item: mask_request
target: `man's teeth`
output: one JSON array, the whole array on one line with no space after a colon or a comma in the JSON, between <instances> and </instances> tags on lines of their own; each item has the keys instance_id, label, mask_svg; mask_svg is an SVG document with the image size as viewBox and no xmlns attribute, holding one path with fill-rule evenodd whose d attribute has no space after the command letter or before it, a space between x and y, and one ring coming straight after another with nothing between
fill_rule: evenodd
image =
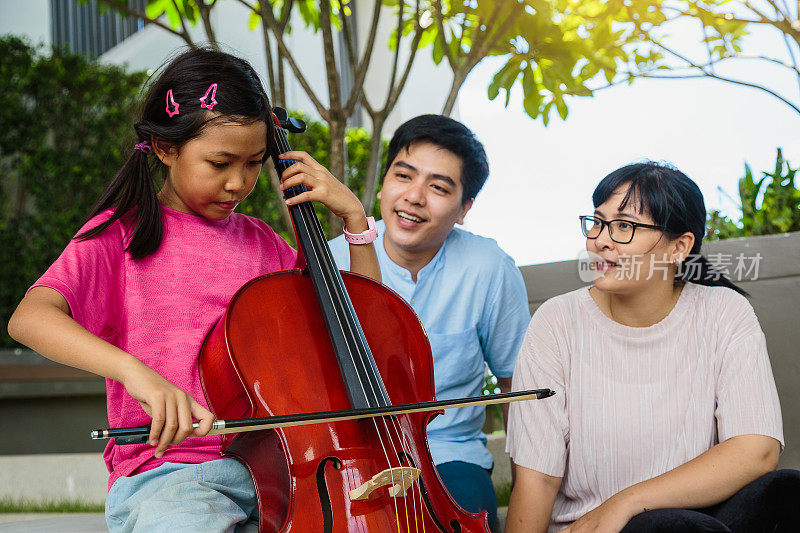
<instances>
[{"instance_id":1,"label":"man's teeth","mask_svg":"<svg viewBox=\"0 0 800 533\"><path fill-rule=\"evenodd\" d=\"M420 218L406 213L401 212L397 212L398 216L401 218L414 222L421 222L424 220Z\"/></svg>"}]
</instances>

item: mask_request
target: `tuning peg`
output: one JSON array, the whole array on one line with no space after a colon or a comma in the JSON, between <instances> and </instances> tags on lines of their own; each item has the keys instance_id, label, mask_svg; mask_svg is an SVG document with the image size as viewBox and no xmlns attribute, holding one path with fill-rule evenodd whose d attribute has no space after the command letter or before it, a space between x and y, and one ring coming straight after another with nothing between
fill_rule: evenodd
<instances>
[{"instance_id":1,"label":"tuning peg","mask_svg":"<svg viewBox=\"0 0 800 533\"><path fill-rule=\"evenodd\" d=\"M283 108L279 107L273 107L273 113L278 120L280 126L288 132L293 133L303 133L306 129L306 123L299 119L288 116L288 112Z\"/></svg>"}]
</instances>

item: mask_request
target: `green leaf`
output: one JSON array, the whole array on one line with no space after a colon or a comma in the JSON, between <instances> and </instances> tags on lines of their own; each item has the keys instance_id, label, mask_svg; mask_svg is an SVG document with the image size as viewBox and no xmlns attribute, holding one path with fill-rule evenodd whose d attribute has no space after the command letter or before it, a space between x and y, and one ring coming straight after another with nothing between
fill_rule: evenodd
<instances>
[{"instance_id":1,"label":"green leaf","mask_svg":"<svg viewBox=\"0 0 800 533\"><path fill-rule=\"evenodd\" d=\"M561 94L557 94L554 98L558 113L562 120L566 120L568 113L568 109L566 104Z\"/></svg>"},{"instance_id":2,"label":"green leaf","mask_svg":"<svg viewBox=\"0 0 800 533\"><path fill-rule=\"evenodd\" d=\"M261 22L261 16L255 11L251 11L249 15L248 22L248 29L251 31L255 30Z\"/></svg>"},{"instance_id":3,"label":"green leaf","mask_svg":"<svg viewBox=\"0 0 800 533\"><path fill-rule=\"evenodd\" d=\"M434 64L439 65L444 57L444 47L442 43L442 39L436 37L433 42L433 58ZM438 30L436 33L438 34Z\"/></svg>"}]
</instances>

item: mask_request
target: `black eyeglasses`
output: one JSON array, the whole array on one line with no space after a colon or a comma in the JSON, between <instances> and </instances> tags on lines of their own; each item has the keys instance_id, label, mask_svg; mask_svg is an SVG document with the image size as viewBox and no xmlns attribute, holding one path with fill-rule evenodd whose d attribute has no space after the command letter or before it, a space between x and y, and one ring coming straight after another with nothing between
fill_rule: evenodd
<instances>
[{"instance_id":1,"label":"black eyeglasses","mask_svg":"<svg viewBox=\"0 0 800 533\"><path fill-rule=\"evenodd\" d=\"M621 244L626 244L631 242L637 228L640 227L664 231L664 227L618 219L606 221L594 216L579 216L581 223L581 229L584 236L590 239L594 239L598 238L602 231L603 227L608 226L608 232L611 239L615 242Z\"/></svg>"}]
</instances>

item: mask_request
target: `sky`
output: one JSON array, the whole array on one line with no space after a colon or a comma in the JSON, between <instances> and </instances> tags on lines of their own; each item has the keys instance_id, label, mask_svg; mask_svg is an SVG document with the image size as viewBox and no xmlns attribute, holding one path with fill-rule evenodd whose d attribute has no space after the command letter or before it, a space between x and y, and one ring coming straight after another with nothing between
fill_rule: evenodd
<instances>
[{"instance_id":1,"label":"sky","mask_svg":"<svg viewBox=\"0 0 800 533\"><path fill-rule=\"evenodd\" d=\"M670 162L699 184L708 208L719 209L738 220L738 179L744 175L745 161L757 175L774 168L778 147L795 168L800 166L800 115L777 99L761 91L709 79L675 80L638 80L631 86L619 86L597 92L593 98L570 98L566 122L554 113L547 127L523 113L520 90L513 94L508 108L504 107L504 92L494 101L489 101L485 90L501 64L486 59L473 71L459 94L459 117L484 142L490 162L490 177L465 221L464 229L495 239L519 266L577 258L586 243L579 230L578 215L592 213L591 193L603 176L624 165L646 159ZM728 69L728 73L747 80L763 82L800 102L798 80L779 68L750 61ZM778 33L758 32L747 38L743 52L787 54ZM685 44L691 37L688 31L675 37Z\"/></svg>"}]
</instances>

